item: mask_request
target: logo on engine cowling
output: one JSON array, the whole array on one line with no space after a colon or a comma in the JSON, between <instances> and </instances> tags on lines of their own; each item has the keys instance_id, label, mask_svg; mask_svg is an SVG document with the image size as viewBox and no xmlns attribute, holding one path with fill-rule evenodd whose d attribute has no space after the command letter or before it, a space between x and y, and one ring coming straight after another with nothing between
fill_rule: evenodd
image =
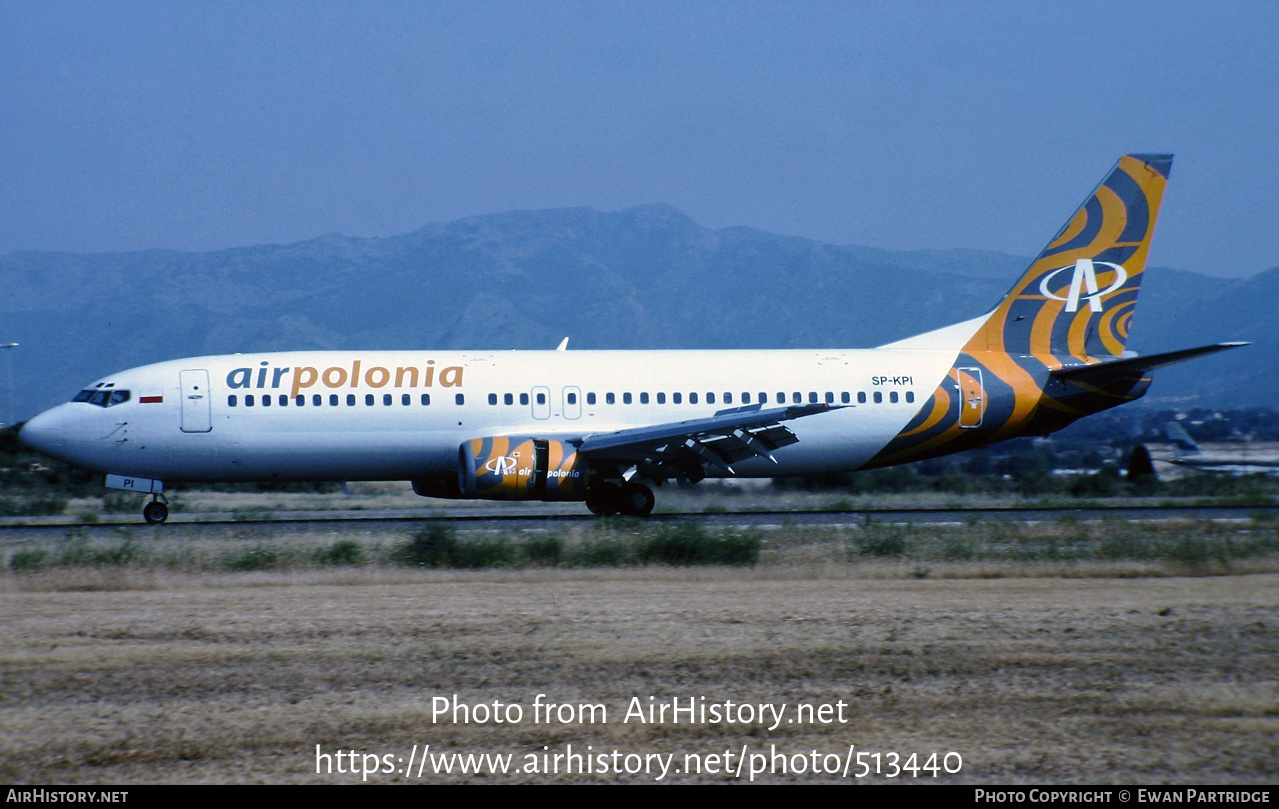
<instances>
[{"instance_id":1,"label":"logo on engine cowling","mask_svg":"<svg viewBox=\"0 0 1279 809\"><path fill-rule=\"evenodd\" d=\"M1051 272L1042 279L1039 288L1042 295L1048 298L1067 302L1064 311L1069 312L1077 312L1081 298L1087 299L1091 312L1102 312L1101 298L1121 288L1128 278L1127 272L1123 266L1108 262L1095 262L1091 259L1081 258L1072 266L1062 267ZM1052 293L1049 288L1053 279L1062 272L1074 269L1070 286L1065 297ZM1096 265L1114 270L1116 279L1104 290L1099 289L1096 273Z\"/></svg>"},{"instance_id":2,"label":"logo on engine cowling","mask_svg":"<svg viewBox=\"0 0 1279 809\"><path fill-rule=\"evenodd\" d=\"M518 471L518 455L514 456L501 456L493 458L487 462L484 466L486 470L497 475L502 476Z\"/></svg>"}]
</instances>

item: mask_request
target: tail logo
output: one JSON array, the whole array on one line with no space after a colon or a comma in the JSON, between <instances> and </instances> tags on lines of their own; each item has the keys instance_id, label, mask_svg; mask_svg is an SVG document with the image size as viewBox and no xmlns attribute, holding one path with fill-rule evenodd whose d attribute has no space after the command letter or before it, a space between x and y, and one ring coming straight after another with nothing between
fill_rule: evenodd
<instances>
[{"instance_id":1,"label":"tail logo","mask_svg":"<svg viewBox=\"0 0 1279 809\"><path fill-rule=\"evenodd\" d=\"M1123 266L1108 262L1096 262L1087 258L1081 258L1076 261L1073 267L1062 267L1051 272L1043 278L1040 284L1040 291L1045 297L1066 302L1065 311L1072 313L1078 311L1081 298L1086 299L1092 312L1097 313L1102 312L1101 298L1120 289L1129 278ZM1054 278L1061 273L1072 268L1073 274L1068 293L1064 297L1051 291L1050 286ZM1099 290L1096 274L1096 265L1113 270L1115 274L1115 279L1105 290ZM1081 294L1086 291L1087 295Z\"/></svg>"}]
</instances>

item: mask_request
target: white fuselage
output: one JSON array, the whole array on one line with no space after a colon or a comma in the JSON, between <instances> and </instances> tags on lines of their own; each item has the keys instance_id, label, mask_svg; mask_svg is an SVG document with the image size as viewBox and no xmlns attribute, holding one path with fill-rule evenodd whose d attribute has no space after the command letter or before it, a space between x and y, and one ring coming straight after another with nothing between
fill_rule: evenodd
<instances>
[{"instance_id":1,"label":"white fuselage","mask_svg":"<svg viewBox=\"0 0 1279 809\"><path fill-rule=\"evenodd\" d=\"M66 403L34 418L24 427L23 440L57 457L102 472L174 481L365 480L412 479L456 470L460 443L475 438L518 434L561 440L710 416L723 409L762 403L766 407L815 402L831 403L839 408L787 423L800 441L775 452L775 461L757 457L733 466L737 476L769 476L855 470L882 449L924 405L956 360L957 350L890 347L865 350L392 352L294 352L201 357L152 364L105 377L91 388L129 391L128 401L105 407L86 401Z\"/></svg>"}]
</instances>

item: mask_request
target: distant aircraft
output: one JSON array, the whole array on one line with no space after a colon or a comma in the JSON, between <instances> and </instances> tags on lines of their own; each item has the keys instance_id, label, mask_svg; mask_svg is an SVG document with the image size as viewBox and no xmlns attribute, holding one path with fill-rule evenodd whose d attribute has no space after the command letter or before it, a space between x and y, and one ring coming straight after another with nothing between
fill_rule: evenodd
<instances>
[{"instance_id":1,"label":"distant aircraft","mask_svg":"<svg viewBox=\"0 0 1279 809\"><path fill-rule=\"evenodd\" d=\"M292 352L203 357L158 363L109 375L23 426L21 440L53 457L106 473L106 486L151 494L143 515L152 524L167 519L163 482L409 480L417 494L431 497L584 502L595 514L649 515L654 505L653 485L718 477L766 477L861 470L912 462L1022 436L1048 434L1090 414L1136 399L1146 391L1154 369L1243 344L1224 343L1140 357L1124 351L1156 217L1172 161L1169 155L1125 155L992 311L978 318L872 349L696 351L542 351Z\"/></svg>"},{"instance_id":2,"label":"distant aircraft","mask_svg":"<svg viewBox=\"0 0 1279 809\"><path fill-rule=\"evenodd\" d=\"M1250 455L1246 451L1205 453L1188 433L1182 425L1176 422L1169 422L1166 426L1166 434L1173 445L1175 454L1171 457L1153 459L1201 471L1224 473L1238 475L1262 474L1272 476L1279 476L1279 455Z\"/></svg>"}]
</instances>

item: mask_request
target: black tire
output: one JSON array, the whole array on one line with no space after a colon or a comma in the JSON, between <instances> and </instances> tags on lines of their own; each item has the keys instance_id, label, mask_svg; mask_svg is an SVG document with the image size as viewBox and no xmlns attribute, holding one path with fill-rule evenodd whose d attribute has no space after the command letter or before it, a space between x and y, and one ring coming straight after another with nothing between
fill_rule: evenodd
<instances>
[{"instance_id":1,"label":"black tire","mask_svg":"<svg viewBox=\"0 0 1279 809\"><path fill-rule=\"evenodd\" d=\"M151 501L143 508L143 515L146 522L151 525L156 525L164 523L167 519L168 515L168 509L166 505L158 501Z\"/></svg>"},{"instance_id":2,"label":"black tire","mask_svg":"<svg viewBox=\"0 0 1279 809\"><path fill-rule=\"evenodd\" d=\"M591 487L587 494L586 501L587 508L595 515L603 517L617 514L621 510L622 496L622 488L616 484L606 483L601 483Z\"/></svg>"},{"instance_id":3,"label":"black tire","mask_svg":"<svg viewBox=\"0 0 1279 809\"><path fill-rule=\"evenodd\" d=\"M650 515L655 505L655 496L648 486L638 483L628 483L621 489L620 512L628 516L645 517Z\"/></svg>"}]
</instances>

